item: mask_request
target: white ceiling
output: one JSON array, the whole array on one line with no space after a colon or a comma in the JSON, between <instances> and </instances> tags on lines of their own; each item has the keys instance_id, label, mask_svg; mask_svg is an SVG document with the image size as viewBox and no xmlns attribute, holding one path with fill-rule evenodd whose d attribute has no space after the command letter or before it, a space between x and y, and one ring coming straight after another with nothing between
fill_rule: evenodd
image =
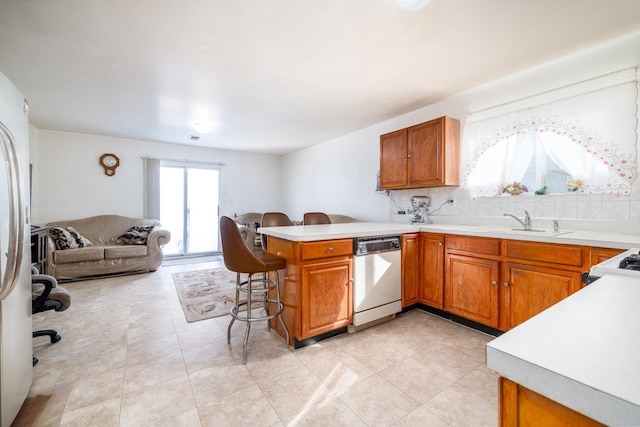
<instances>
[{"instance_id":1,"label":"white ceiling","mask_svg":"<svg viewBox=\"0 0 640 427\"><path fill-rule=\"evenodd\" d=\"M166 142L190 144L196 122L211 121L215 128L194 145L284 155L416 109L465 90L571 52L640 29L640 0L434 0L420 11L403 11L391 0L1 0L0 5L0 68L30 99L32 124L39 128Z\"/></svg>"}]
</instances>

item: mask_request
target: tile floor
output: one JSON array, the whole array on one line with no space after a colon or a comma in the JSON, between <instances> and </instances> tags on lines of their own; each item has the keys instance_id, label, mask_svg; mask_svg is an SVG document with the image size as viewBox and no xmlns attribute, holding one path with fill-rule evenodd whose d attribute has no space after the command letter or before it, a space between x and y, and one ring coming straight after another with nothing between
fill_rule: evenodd
<instances>
[{"instance_id":1,"label":"tile floor","mask_svg":"<svg viewBox=\"0 0 640 427\"><path fill-rule=\"evenodd\" d=\"M220 261L164 267L154 273L62 284L73 294L72 308L63 313L41 313L34 316L34 329L54 327L64 338L54 346L45 338L34 339L34 354L41 360L34 369L35 378L31 392L14 426L327 426L497 426L497 376L485 368L484 346L492 337L418 310L412 310L389 322L352 334L345 334L295 351L286 349L281 339L258 323L252 328L247 366L241 363L243 323L233 327L231 346L225 343L229 316L192 323L186 323L173 283L172 273L223 266Z\"/></svg>"}]
</instances>

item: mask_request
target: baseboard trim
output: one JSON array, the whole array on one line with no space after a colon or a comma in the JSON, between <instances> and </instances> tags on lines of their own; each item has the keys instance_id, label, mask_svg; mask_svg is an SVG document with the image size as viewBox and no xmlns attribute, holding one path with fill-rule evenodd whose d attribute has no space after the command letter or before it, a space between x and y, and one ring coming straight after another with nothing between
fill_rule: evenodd
<instances>
[{"instance_id":1,"label":"baseboard trim","mask_svg":"<svg viewBox=\"0 0 640 427\"><path fill-rule=\"evenodd\" d=\"M464 318L448 312L420 303L402 309L402 313L410 311L414 309L419 309L438 316L452 321L479 331L497 337L505 333L502 331Z\"/></svg>"}]
</instances>

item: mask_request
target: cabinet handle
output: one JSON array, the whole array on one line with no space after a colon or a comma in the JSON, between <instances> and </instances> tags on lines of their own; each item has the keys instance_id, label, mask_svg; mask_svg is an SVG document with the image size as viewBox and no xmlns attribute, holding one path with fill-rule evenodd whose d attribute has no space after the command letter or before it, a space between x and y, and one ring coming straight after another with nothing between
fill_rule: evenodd
<instances>
[{"instance_id":1,"label":"cabinet handle","mask_svg":"<svg viewBox=\"0 0 640 427\"><path fill-rule=\"evenodd\" d=\"M509 283L508 282L504 282L503 285L506 289L507 288L509 287Z\"/></svg>"},{"instance_id":2,"label":"cabinet handle","mask_svg":"<svg viewBox=\"0 0 640 427\"><path fill-rule=\"evenodd\" d=\"M497 281L493 281L491 282L492 286L497 286Z\"/></svg>"},{"instance_id":3,"label":"cabinet handle","mask_svg":"<svg viewBox=\"0 0 640 427\"><path fill-rule=\"evenodd\" d=\"M333 253L334 249L333 247L328 247L328 251L329 253Z\"/></svg>"},{"instance_id":4,"label":"cabinet handle","mask_svg":"<svg viewBox=\"0 0 640 427\"><path fill-rule=\"evenodd\" d=\"M440 241L438 244L439 247L442 247L443 245L442 241L441 243Z\"/></svg>"},{"instance_id":5,"label":"cabinet handle","mask_svg":"<svg viewBox=\"0 0 640 427\"><path fill-rule=\"evenodd\" d=\"M409 153L407 157L410 158L412 157L412 153Z\"/></svg>"}]
</instances>

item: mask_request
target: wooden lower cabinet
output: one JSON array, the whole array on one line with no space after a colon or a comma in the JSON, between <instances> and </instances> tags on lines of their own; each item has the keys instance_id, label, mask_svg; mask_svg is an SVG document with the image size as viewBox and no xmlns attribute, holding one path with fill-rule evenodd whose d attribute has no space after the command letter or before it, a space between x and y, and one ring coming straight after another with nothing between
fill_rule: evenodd
<instances>
[{"instance_id":1,"label":"wooden lower cabinet","mask_svg":"<svg viewBox=\"0 0 640 427\"><path fill-rule=\"evenodd\" d=\"M445 263L444 310L476 322L495 328L499 327L499 289L498 285L499 275L499 262L494 260L486 259L463 255L447 254Z\"/></svg>"},{"instance_id":2,"label":"wooden lower cabinet","mask_svg":"<svg viewBox=\"0 0 640 427\"><path fill-rule=\"evenodd\" d=\"M499 411L499 426L504 427L536 427L540 426L551 427L565 427L569 426L594 427L605 425L590 418L505 378L501 377L499 381L500 388L499 393L500 406Z\"/></svg>"},{"instance_id":3,"label":"wooden lower cabinet","mask_svg":"<svg viewBox=\"0 0 640 427\"><path fill-rule=\"evenodd\" d=\"M422 233L419 240L420 246L421 264L420 262L421 269L418 288L419 300L424 304L440 309L444 309L444 236L442 235L427 233Z\"/></svg>"},{"instance_id":4,"label":"wooden lower cabinet","mask_svg":"<svg viewBox=\"0 0 640 427\"><path fill-rule=\"evenodd\" d=\"M444 235L429 233L411 233L402 236L402 308L421 303L443 310L444 305Z\"/></svg>"},{"instance_id":5,"label":"wooden lower cabinet","mask_svg":"<svg viewBox=\"0 0 640 427\"><path fill-rule=\"evenodd\" d=\"M625 251L620 249L600 248L591 248L590 255L589 264L587 269L592 267L594 265L598 264L624 252Z\"/></svg>"},{"instance_id":6,"label":"wooden lower cabinet","mask_svg":"<svg viewBox=\"0 0 640 427\"><path fill-rule=\"evenodd\" d=\"M581 275L594 264L622 252L622 250L584 247L580 246L502 239L483 238L473 236L445 235L444 289L444 310L481 324L504 331L511 329L581 289ZM426 272L435 266L425 257L422 264ZM423 299L426 304L438 306L427 300L425 292ZM424 250L427 254L429 245L425 244ZM421 237L428 236L432 233L423 233ZM435 241L430 246L435 249Z\"/></svg>"},{"instance_id":7,"label":"wooden lower cabinet","mask_svg":"<svg viewBox=\"0 0 640 427\"><path fill-rule=\"evenodd\" d=\"M401 280L402 288L402 307L404 308L415 304L419 302L418 287L420 278L419 233L412 233L403 235L401 245L402 253L401 251L402 276Z\"/></svg>"},{"instance_id":8,"label":"wooden lower cabinet","mask_svg":"<svg viewBox=\"0 0 640 427\"><path fill-rule=\"evenodd\" d=\"M351 323L353 306L352 301L352 262L350 257L313 263L303 265L302 270L301 303L301 311L300 316L301 324L299 338L304 339L318 335L346 326Z\"/></svg>"},{"instance_id":9,"label":"wooden lower cabinet","mask_svg":"<svg viewBox=\"0 0 640 427\"><path fill-rule=\"evenodd\" d=\"M504 272L502 276L502 287L500 329L505 330L513 328L572 294L581 288L581 274L577 272L506 262L504 266Z\"/></svg>"},{"instance_id":10,"label":"wooden lower cabinet","mask_svg":"<svg viewBox=\"0 0 640 427\"><path fill-rule=\"evenodd\" d=\"M280 295L285 307L283 317L290 334L289 345L296 345L295 340L301 341L349 325L352 321L353 306L352 302L353 282L353 266L352 259L353 239L342 239L308 242L299 242L268 236L268 251L286 259L287 263L286 271L280 273ZM284 338L284 332L277 320L273 318L270 326Z\"/></svg>"}]
</instances>

